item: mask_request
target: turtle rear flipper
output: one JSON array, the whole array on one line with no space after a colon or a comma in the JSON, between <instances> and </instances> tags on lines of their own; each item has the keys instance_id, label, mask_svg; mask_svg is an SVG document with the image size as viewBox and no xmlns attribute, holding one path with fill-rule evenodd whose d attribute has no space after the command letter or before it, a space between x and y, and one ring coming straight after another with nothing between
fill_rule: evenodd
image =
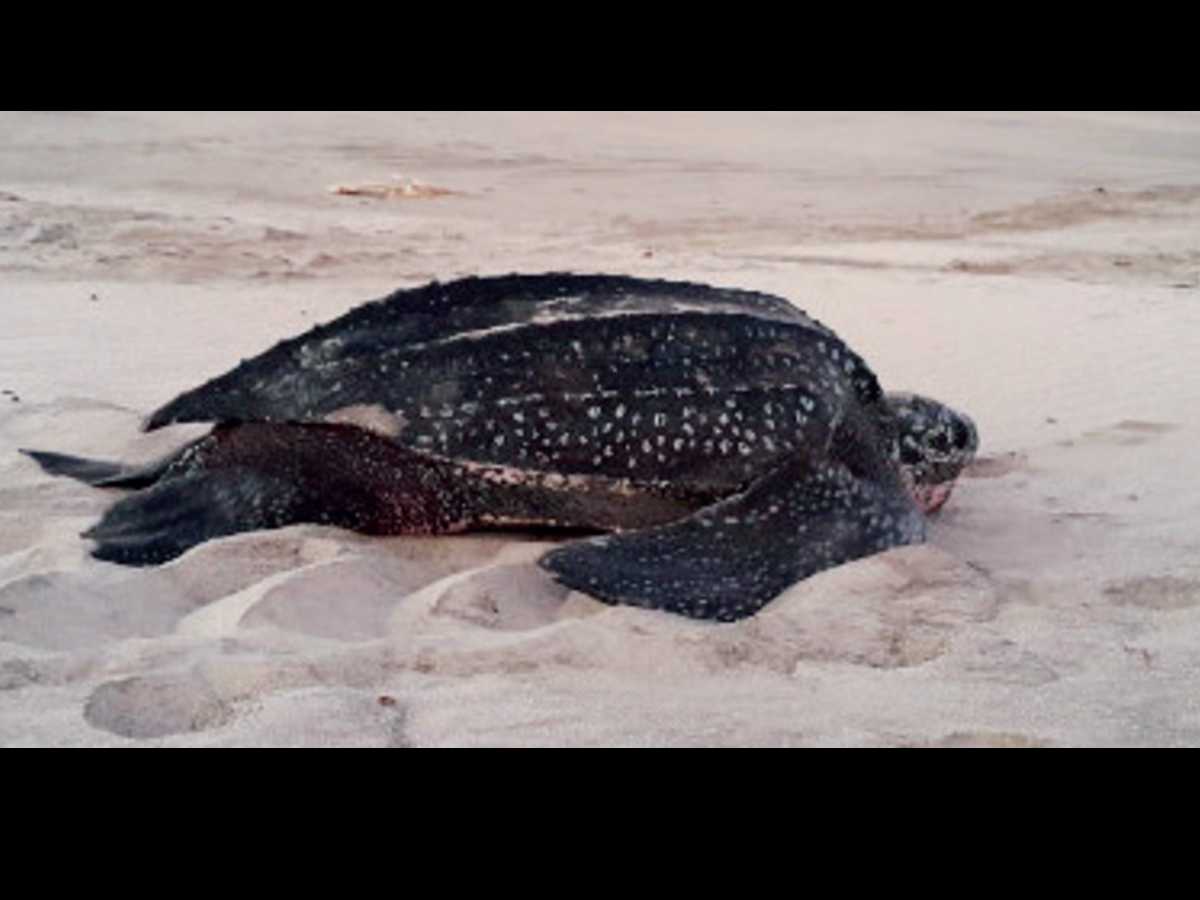
<instances>
[{"instance_id":1,"label":"turtle rear flipper","mask_svg":"<svg viewBox=\"0 0 1200 900\"><path fill-rule=\"evenodd\" d=\"M241 533L305 523L336 525L366 532L378 531L375 525L392 510L385 508L386 499L373 497L361 490L343 491L336 475L327 480L297 477L295 472L276 471L273 467L241 463L234 457L210 458L203 465L126 496L109 508L98 523L81 535L97 542L91 554L99 559L131 566L155 565L172 560L193 547L211 539Z\"/></svg>"},{"instance_id":2,"label":"turtle rear flipper","mask_svg":"<svg viewBox=\"0 0 1200 900\"><path fill-rule=\"evenodd\" d=\"M99 559L134 566L154 565L171 560L192 547L212 538L247 531L282 526L304 520L299 516L296 489L284 481L262 473L235 467L192 473L160 482L126 497L109 508L99 523L81 534L98 542L91 554Z\"/></svg>"},{"instance_id":3,"label":"turtle rear flipper","mask_svg":"<svg viewBox=\"0 0 1200 900\"><path fill-rule=\"evenodd\" d=\"M897 546L924 540L924 520L898 479L881 470L858 474L845 462L828 459L818 463L796 456L750 486L749 490L707 507L677 523L575 542L545 554L539 562L561 583L607 602L662 609L694 617L730 621L751 615L789 586L822 570Z\"/></svg>"},{"instance_id":4,"label":"turtle rear flipper","mask_svg":"<svg viewBox=\"0 0 1200 900\"><path fill-rule=\"evenodd\" d=\"M36 461L47 474L66 476L96 487L140 488L154 483L163 473L177 454L147 465L135 466L50 452L21 449L20 452Z\"/></svg>"},{"instance_id":5,"label":"turtle rear flipper","mask_svg":"<svg viewBox=\"0 0 1200 900\"><path fill-rule=\"evenodd\" d=\"M82 535L96 540L95 557L128 565L151 565L165 562L207 540L236 533L306 523L338 526L369 534L429 534L461 530L472 523L474 515L450 465L412 452L372 433L347 425L252 423L219 427L175 456L155 483L120 500L107 511L99 523Z\"/></svg>"}]
</instances>

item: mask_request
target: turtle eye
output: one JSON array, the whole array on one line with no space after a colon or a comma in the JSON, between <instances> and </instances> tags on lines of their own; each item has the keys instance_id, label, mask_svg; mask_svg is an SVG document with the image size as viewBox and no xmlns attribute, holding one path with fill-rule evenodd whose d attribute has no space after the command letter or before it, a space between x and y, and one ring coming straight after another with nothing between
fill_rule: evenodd
<instances>
[{"instance_id":1,"label":"turtle eye","mask_svg":"<svg viewBox=\"0 0 1200 900\"><path fill-rule=\"evenodd\" d=\"M950 442L949 438L944 431L937 431L928 438L927 443L927 447L938 453L947 453L950 449Z\"/></svg>"},{"instance_id":2,"label":"turtle eye","mask_svg":"<svg viewBox=\"0 0 1200 900\"><path fill-rule=\"evenodd\" d=\"M956 421L953 423L954 439L954 443L957 449L965 449L970 442L970 432L962 422Z\"/></svg>"}]
</instances>

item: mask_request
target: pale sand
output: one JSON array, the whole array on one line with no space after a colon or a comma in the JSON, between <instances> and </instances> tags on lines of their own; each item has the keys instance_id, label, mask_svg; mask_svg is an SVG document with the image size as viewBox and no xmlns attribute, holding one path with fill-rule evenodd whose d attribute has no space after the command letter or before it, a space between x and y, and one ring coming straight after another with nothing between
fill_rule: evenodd
<instances>
[{"instance_id":1,"label":"pale sand","mask_svg":"<svg viewBox=\"0 0 1200 900\"><path fill-rule=\"evenodd\" d=\"M0 539L0 743L11 745L1200 745L1200 114L898 114L124 114L0 113ZM81 537L112 496L38 471L18 446L146 460L203 428L138 433L139 418L176 394L279 340L398 287L465 274L551 269L684 278L782 293L840 332L894 389L918 389L971 411L981 428L984 455L933 527L930 545L891 552L811 578L744 623L715 625L563 595L531 563L547 544L518 536L376 540L310 526L216 540L161 568L133 570L93 561ZM381 197L337 195L336 187L368 188Z\"/></svg>"}]
</instances>

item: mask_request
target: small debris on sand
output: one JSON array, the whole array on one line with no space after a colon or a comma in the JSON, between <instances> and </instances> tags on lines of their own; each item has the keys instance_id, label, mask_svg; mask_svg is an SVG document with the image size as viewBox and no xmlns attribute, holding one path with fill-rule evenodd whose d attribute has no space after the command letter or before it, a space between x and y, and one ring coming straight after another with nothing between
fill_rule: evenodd
<instances>
[{"instance_id":1,"label":"small debris on sand","mask_svg":"<svg viewBox=\"0 0 1200 900\"><path fill-rule=\"evenodd\" d=\"M426 199L457 194L459 192L428 184L412 178L398 178L393 184L336 185L330 188L330 192L337 195L369 197L379 199Z\"/></svg>"}]
</instances>

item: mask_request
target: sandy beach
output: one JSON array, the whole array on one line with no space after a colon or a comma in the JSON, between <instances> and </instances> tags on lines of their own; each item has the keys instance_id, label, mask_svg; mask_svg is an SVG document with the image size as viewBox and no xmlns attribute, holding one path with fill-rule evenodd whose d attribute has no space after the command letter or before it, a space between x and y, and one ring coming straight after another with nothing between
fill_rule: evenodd
<instances>
[{"instance_id":1,"label":"sandy beach","mask_svg":"<svg viewBox=\"0 0 1200 900\"><path fill-rule=\"evenodd\" d=\"M0 112L0 746L1200 746L1200 113L150 113ZM374 538L311 524L214 540L161 567L130 569L93 559L81 532L96 522L115 494L44 474L18 447L145 462L208 430L200 424L140 432L142 417L168 400L277 342L397 289L466 275L557 270L691 280L780 294L831 327L867 359L887 390L918 390L969 412L980 428L981 453L930 528L930 540L833 569L797 584L753 617L727 625L601 603L556 585L533 563L552 543L544 533Z\"/></svg>"}]
</instances>

